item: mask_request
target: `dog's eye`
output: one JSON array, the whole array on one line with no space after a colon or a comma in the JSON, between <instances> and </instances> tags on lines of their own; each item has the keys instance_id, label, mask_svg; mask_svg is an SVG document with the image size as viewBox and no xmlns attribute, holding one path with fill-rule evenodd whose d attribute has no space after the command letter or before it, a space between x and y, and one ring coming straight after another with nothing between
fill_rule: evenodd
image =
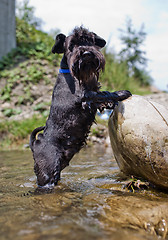
<instances>
[{"instance_id":1,"label":"dog's eye","mask_svg":"<svg viewBox=\"0 0 168 240\"><path fill-rule=\"evenodd\" d=\"M72 52L74 47L74 44L72 42L69 46L69 50Z\"/></svg>"}]
</instances>

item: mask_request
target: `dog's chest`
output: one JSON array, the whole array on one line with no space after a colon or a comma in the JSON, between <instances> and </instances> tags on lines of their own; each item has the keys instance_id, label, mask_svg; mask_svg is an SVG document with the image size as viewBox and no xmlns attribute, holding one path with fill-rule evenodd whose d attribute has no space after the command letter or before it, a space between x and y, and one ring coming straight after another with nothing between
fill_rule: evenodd
<instances>
[{"instance_id":1,"label":"dog's chest","mask_svg":"<svg viewBox=\"0 0 168 240\"><path fill-rule=\"evenodd\" d=\"M67 110L73 107L73 108L77 106L79 102L81 102L84 95L84 93L78 81L74 81L74 80L68 73L67 75L63 76L65 75L58 76L53 92L52 101L52 105L59 107L60 105L64 109L66 108Z\"/></svg>"}]
</instances>

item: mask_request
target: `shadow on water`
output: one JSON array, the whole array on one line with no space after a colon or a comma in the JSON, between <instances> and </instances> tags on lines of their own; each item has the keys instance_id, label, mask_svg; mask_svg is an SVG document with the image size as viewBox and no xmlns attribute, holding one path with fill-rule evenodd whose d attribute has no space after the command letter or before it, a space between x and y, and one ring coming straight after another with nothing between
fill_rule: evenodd
<instances>
[{"instance_id":1,"label":"shadow on water","mask_svg":"<svg viewBox=\"0 0 168 240\"><path fill-rule=\"evenodd\" d=\"M41 192L36 189L36 179L33 170L33 161L31 151L18 151L0 152L0 239L21 239L25 240L40 239L81 240L86 239L90 240L95 239L102 240L106 239L119 240L128 240L152 239L166 239L168 214L168 198L167 194L149 190L141 192L133 193L128 192L122 188L123 183L119 179L118 174L119 170L115 161L112 157L111 151L100 147L84 149L74 157L70 164L62 173L60 183L54 189L47 192Z\"/></svg>"}]
</instances>

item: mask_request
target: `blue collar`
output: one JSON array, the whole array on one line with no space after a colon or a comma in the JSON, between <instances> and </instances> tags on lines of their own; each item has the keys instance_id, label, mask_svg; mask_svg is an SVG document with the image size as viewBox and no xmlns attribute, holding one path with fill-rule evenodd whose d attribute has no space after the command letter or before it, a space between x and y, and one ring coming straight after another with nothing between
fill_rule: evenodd
<instances>
[{"instance_id":1,"label":"blue collar","mask_svg":"<svg viewBox=\"0 0 168 240\"><path fill-rule=\"evenodd\" d=\"M59 73L70 73L70 70L68 69L59 69Z\"/></svg>"}]
</instances>

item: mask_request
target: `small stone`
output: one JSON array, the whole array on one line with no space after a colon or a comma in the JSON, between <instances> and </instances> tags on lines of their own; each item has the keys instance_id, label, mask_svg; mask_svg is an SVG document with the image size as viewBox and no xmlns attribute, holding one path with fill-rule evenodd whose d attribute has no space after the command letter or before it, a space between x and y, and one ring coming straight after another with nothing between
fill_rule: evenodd
<instances>
[{"instance_id":1,"label":"small stone","mask_svg":"<svg viewBox=\"0 0 168 240\"><path fill-rule=\"evenodd\" d=\"M156 227L155 226L155 230L158 236L162 237L164 240L167 234L168 229L166 220L165 219L161 219L158 223Z\"/></svg>"},{"instance_id":2,"label":"small stone","mask_svg":"<svg viewBox=\"0 0 168 240\"><path fill-rule=\"evenodd\" d=\"M8 102L6 102L2 104L1 107L3 109L10 108L11 106L12 105Z\"/></svg>"}]
</instances>

